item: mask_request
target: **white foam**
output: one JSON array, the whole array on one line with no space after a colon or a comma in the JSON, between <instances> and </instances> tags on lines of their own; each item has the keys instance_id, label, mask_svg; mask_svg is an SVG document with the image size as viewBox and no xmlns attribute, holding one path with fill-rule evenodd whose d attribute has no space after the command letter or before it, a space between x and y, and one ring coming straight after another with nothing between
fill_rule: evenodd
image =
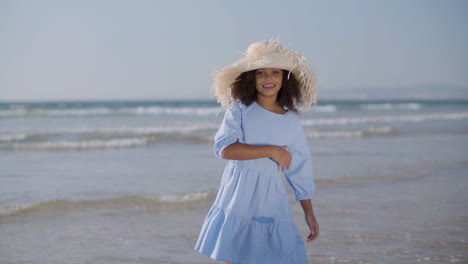
<instances>
[{"instance_id":1,"label":"white foam","mask_svg":"<svg viewBox=\"0 0 468 264\"><path fill-rule=\"evenodd\" d=\"M202 131L217 129L220 125L216 123L181 123L179 124L153 126L132 127L128 126L110 127L104 127L100 128L96 127L59 127L51 129L50 128L42 129L35 129L34 133L20 133L14 134L10 133L0 134L0 141L8 141L21 140L27 137L42 136L40 137L49 136L56 136L59 134L86 135L90 135L94 134L99 135L120 135L139 136L161 134L185 134Z\"/></svg>"},{"instance_id":2,"label":"white foam","mask_svg":"<svg viewBox=\"0 0 468 264\"><path fill-rule=\"evenodd\" d=\"M22 108L5 110L0 111L0 117L8 117L33 116L92 116L115 115L187 115L204 116L215 115L219 112L219 107L165 107L155 106L145 107L141 106L139 107L109 108L110 107L88 108L79 108L57 109L26 109Z\"/></svg>"},{"instance_id":3,"label":"white foam","mask_svg":"<svg viewBox=\"0 0 468 264\"><path fill-rule=\"evenodd\" d=\"M216 107L162 107L154 106L152 107L145 107L129 108L125 108L118 110L122 113L135 114L142 114L163 115L192 115L203 116L214 115L220 110Z\"/></svg>"},{"instance_id":4,"label":"white foam","mask_svg":"<svg viewBox=\"0 0 468 264\"><path fill-rule=\"evenodd\" d=\"M93 130L89 130L88 133L111 134L131 134L140 135L163 134L181 133L184 134L199 131L207 130L211 129L215 129L219 126L216 124L182 124L178 125L162 126L138 127L124 127L102 128Z\"/></svg>"},{"instance_id":5,"label":"white foam","mask_svg":"<svg viewBox=\"0 0 468 264\"><path fill-rule=\"evenodd\" d=\"M459 113L432 114L409 115L391 116L369 116L357 117L335 118L328 118L306 119L301 122L305 126L328 125L348 125L352 124L375 123L384 123L407 122L421 122L435 120L459 120L468 119L468 112L463 112Z\"/></svg>"},{"instance_id":6,"label":"white foam","mask_svg":"<svg viewBox=\"0 0 468 264\"><path fill-rule=\"evenodd\" d=\"M404 103L400 104L390 103L382 103L380 104L362 104L360 105L361 109L369 111L382 111L401 110L420 110L423 106L419 103Z\"/></svg>"},{"instance_id":7,"label":"white foam","mask_svg":"<svg viewBox=\"0 0 468 264\"><path fill-rule=\"evenodd\" d=\"M391 133L395 131L389 126L383 127L372 127L360 130L335 131L316 131L318 130L310 131L305 132L306 137L311 138L354 138L367 136L374 135L383 135Z\"/></svg>"},{"instance_id":8,"label":"white foam","mask_svg":"<svg viewBox=\"0 0 468 264\"><path fill-rule=\"evenodd\" d=\"M50 116L89 116L108 115L112 113L112 109L103 107L104 108L99 108L83 109L79 108L73 109L58 109L42 110L44 109L33 110L32 113L33 115Z\"/></svg>"},{"instance_id":9,"label":"white foam","mask_svg":"<svg viewBox=\"0 0 468 264\"><path fill-rule=\"evenodd\" d=\"M10 206L4 207L0 207L0 216L3 216L14 215L23 211L34 207L38 205L36 204L22 204L20 205Z\"/></svg>"},{"instance_id":10,"label":"white foam","mask_svg":"<svg viewBox=\"0 0 468 264\"><path fill-rule=\"evenodd\" d=\"M144 196L144 198L156 201L170 203L174 203L189 202L201 200L206 198L210 196L213 192L213 190L209 190L207 191L195 192L191 193L171 194L162 195L156 196Z\"/></svg>"},{"instance_id":11,"label":"white foam","mask_svg":"<svg viewBox=\"0 0 468 264\"><path fill-rule=\"evenodd\" d=\"M49 141L37 143L20 143L12 144L12 147L17 150L58 150L81 149L90 149L113 148L120 148L142 146L147 144L150 140L150 138L118 138L120 139L98 140L69 141Z\"/></svg>"},{"instance_id":12,"label":"white foam","mask_svg":"<svg viewBox=\"0 0 468 264\"><path fill-rule=\"evenodd\" d=\"M38 212L50 210L72 210L92 206L90 207L111 208L127 208L130 206L142 209L149 208L156 208L160 209L167 205L172 206L185 206L188 204L195 202L201 202L213 199L216 194L216 189L207 189L209 190L187 193L180 193L157 195L137 195L116 197L99 200L81 200L77 201L73 200L52 200L44 201L28 204L24 204L8 206L0 206L0 217L8 216L18 214L34 211ZM150 204L147 203L149 200Z\"/></svg>"},{"instance_id":13,"label":"white foam","mask_svg":"<svg viewBox=\"0 0 468 264\"><path fill-rule=\"evenodd\" d=\"M27 138L27 134L25 133L20 133L16 134L0 134L0 142L10 142L23 140Z\"/></svg>"},{"instance_id":14,"label":"white foam","mask_svg":"<svg viewBox=\"0 0 468 264\"><path fill-rule=\"evenodd\" d=\"M11 110L4 110L0 111L0 117L16 117L23 116L27 114L27 111L24 109L13 109Z\"/></svg>"},{"instance_id":15,"label":"white foam","mask_svg":"<svg viewBox=\"0 0 468 264\"><path fill-rule=\"evenodd\" d=\"M0 148L4 148L18 150L70 150L91 149L114 148L123 148L143 146L156 140L184 139L191 141L211 142L213 132L220 125L213 123L182 123L164 126L132 127L128 126L116 127L92 127L52 128L38 129L30 133L8 133L0 134ZM21 141L27 139L28 141Z\"/></svg>"},{"instance_id":16,"label":"white foam","mask_svg":"<svg viewBox=\"0 0 468 264\"><path fill-rule=\"evenodd\" d=\"M325 112L329 113L338 111L337 110L337 107L335 105L329 104L331 105L326 105L320 106L322 105L316 105L312 106L312 110L314 111L321 112Z\"/></svg>"}]
</instances>

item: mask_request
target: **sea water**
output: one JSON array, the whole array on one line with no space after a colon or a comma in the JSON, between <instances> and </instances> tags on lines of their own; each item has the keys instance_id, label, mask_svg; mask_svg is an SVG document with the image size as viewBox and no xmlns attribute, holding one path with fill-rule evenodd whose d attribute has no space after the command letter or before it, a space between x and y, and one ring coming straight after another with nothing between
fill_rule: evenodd
<instances>
[{"instance_id":1,"label":"sea water","mask_svg":"<svg viewBox=\"0 0 468 264\"><path fill-rule=\"evenodd\" d=\"M202 223L215 196L226 161L215 158L213 154L213 137L223 117L223 111L212 101L98 101L94 102L0 102L0 263L217 263L193 250ZM468 100L399 100L395 101L345 100L322 100L311 111L300 115L313 159L317 190L313 203L320 226L320 236L316 241L305 245L312 263L467 263L468 202ZM299 231L306 237L308 233L299 204L289 197Z\"/></svg>"}]
</instances>

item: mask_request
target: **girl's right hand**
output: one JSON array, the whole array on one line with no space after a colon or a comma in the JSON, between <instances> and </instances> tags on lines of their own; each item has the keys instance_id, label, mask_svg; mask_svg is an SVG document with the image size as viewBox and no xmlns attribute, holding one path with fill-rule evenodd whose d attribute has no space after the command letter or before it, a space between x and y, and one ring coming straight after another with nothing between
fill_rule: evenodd
<instances>
[{"instance_id":1,"label":"girl's right hand","mask_svg":"<svg viewBox=\"0 0 468 264\"><path fill-rule=\"evenodd\" d=\"M289 169L290 165L291 165L292 157L291 153L288 150L288 146L273 146L272 152L271 154L271 158L278 163L281 167L281 171L284 172L285 169Z\"/></svg>"}]
</instances>

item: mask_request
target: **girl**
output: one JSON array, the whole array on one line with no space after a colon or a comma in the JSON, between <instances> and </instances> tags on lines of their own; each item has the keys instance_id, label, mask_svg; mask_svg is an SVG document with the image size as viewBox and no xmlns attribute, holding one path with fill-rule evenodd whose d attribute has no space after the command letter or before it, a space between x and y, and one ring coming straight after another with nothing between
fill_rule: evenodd
<instances>
[{"instance_id":1,"label":"girl","mask_svg":"<svg viewBox=\"0 0 468 264\"><path fill-rule=\"evenodd\" d=\"M311 202L315 189L310 153L297 112L298 104L307 110L316 100L316 83L314 74L307 64L303 56L282 46L278 41L255 42L248 49L245 57L229 66L214 73L215 77L213 90L222 106L228 108L223 121L215 137L214 151L218 158L229 160L224 172L216 199L205 220L195 248L201 253L217 260L235 264L307 264L308 260L303 241L295 225L281 176L284 174L296 200L300 201L310 233L307 238L307 242L315 240L319 233L319 227L314 214Z\"/></svg>"}]
</instances>

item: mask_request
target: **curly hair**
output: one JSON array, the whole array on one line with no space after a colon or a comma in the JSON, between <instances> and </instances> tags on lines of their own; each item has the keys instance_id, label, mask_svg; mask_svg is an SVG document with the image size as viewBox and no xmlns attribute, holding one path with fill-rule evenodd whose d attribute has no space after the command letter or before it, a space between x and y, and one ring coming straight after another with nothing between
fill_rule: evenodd
<instances>
[{"instance_id":1,"label":"curly hair","mask_svg":"<svg viewBox=\"0 0 468 264\"><path fill-rule=\"evenodd\" d=\"M291 73L288 78L289 72L283 69L283 75L282 84L281 88L278 93L277 100L278 105L282 107L284 110L291 111L297 113L297 105L302 103L302 96L297 79ZM257 98L255 70L251 70L243 73L239 75L231 86L231 97L240 101L247 106L251 105Z\"/></svg>"}]
</instances>

